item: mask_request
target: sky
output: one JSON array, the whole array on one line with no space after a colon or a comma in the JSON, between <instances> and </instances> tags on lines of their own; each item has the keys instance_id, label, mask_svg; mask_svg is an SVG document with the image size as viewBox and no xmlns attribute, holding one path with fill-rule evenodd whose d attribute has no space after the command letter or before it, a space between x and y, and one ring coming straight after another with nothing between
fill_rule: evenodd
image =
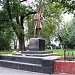
<instances>
[{"instance_id":1,"label":"sky","mask_svg":"<svg viewBox=\"0 0 75 75\"><path fill-rule=\"evenodd\" d=\"M36 7L35 4L36 4L35 0L28 0L24 2L21 3L28 6L31 6L35 11Z\"/></svg>"},{"instance_id":2,"label":"sky","mask_svg":"<svg viewBox=\"0 0 75 75\"><path fill-rule=\"evenodd\" d=\"M31 7L33 2L34 4L35 0L28 0L26 1L21 3L27 5L31 5ZM0 8L1 10L1 5Z\"/></svg>"},{"instance_id":3,"label":"sky","mask_svg":"<svg viewBox=\"0 0 75 75\"><path fill-rule=\"evenodd\" d=\"M28 0L24 2L21 3L27 5L32 5L33 2L34 4L35 0Z\"/></svg>"},{"instance_id":4,"label":"sky","mask_svg":"<svg viewBox=\"0 0 75 75\"><path fill-rule=\"evenodd\" d=\"M0 5L0 10L2 8Z\"/></svg>"},{"instance_id":5,"label":"sky","mask_svg":"<svg viewBox=\"0 0 75 75\"><path fill-rule=\"evenodd\" d=\"M66 21L64 22L71 21L71 19L72 19L74 15L72 14L71 14L66 13L61 16L63 16L63 20Z\"/></svg>"}]
</instances>

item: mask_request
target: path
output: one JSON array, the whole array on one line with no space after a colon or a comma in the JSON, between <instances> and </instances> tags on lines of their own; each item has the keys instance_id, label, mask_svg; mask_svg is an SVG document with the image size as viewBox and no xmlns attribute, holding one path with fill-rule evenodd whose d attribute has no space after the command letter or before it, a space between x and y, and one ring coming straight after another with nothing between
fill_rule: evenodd
<instances>
[{"instance_id":1,"label":"path","mask_svg":"<svg viewBox=\"0 0 75 75\"><path fill-rule=\"evenodd\" d=\"M0 75L74 75L72 74L46 74L42 73L32 72L21 70L13 69L2 67L0 67Z\"/></svg>"}]
</instances>

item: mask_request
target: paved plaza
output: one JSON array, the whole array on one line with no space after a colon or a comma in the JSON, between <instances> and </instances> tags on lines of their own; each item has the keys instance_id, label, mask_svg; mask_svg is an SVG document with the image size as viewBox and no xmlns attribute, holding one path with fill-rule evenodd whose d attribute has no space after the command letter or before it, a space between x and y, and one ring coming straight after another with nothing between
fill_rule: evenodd
<instances>
[{"instance_id":1,"label":"paved plaza","mask_svg":"<svg viewBox=\"0 0 75 75\"><path fill-rule=\"evenodd\" d=\"M63 74L65 73L59 74L46 74L42 73L32 72L21 70L13 69L2 67L0 67L0 75L74 75L72 74Z\"/></svg>"}]
</instances>

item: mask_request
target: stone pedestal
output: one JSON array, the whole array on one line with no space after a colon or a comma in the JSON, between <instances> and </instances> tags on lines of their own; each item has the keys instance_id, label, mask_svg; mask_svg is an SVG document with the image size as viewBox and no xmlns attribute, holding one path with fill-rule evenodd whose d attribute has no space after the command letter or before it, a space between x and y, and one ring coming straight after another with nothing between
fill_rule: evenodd
<instances>
[{"instance_id":1,"label":"stone pedestal","mask_svg":"<svg viewBox=\"0 0 75 75\"><path fill-rule=\"evenodd\" d=\"M29 50L32 51L45 51L45 40L41 38L31 38L29 41Z\"/></svg>"}]
</instances>

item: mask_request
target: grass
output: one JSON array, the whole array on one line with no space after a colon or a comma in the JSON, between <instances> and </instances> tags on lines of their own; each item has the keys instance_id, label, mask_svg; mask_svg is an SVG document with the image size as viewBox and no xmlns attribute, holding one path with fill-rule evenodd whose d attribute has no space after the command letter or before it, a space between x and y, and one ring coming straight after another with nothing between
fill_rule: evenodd
<instances>
[{"instance_id":1,"label":"grass","mask_svg":"<svg viewBox=\"0 0 75 75\"><path fill-rule=\"evenodd\" d=\"M50 50L52 49L47 49L45 50L52 51L54 52L52 53L58 53L60 55L64 55L64 50L62 49L56 49ZM70 50L71 51L67 50L67 54L69 52L73 52ZM73 51L74 53L75 55L75 51Z\"/></svg>"},{"instance_id":2,"label":"grass","mask_svg":"<svg viewBox=\"0 0 75 75\"><path fill-rule=\"evenodd\" d=\"M48 51L53 51L53 53L56 53L60 55L64 55L64 50L62 49L56 49L50 50L52 49L45 49ZM0 54L13 54L11 53L15 50L0 50ZM74 53L75 55L75 50ZM15 51L17 51L16 49ZM68 50L67 52L69 52Z\"/></svg>"},{"instance_id":3,"label":"grass","mask_svg":"<svg viewBox=\"0 0 75 75\"><path fill-rule=\"evenodd\" d=\"M48 51L53 51L54 53L63 54L64 54L64 50L59 49L55 49L51 50L52 49L45 49ZM0 50L0 54L10 54L15 50Z\"/></svg>"},{"instance_id":4,"label":"grass","mask_svg":"<svg viewBox=\"0 0 75 75\"><path fill-rule=\"evenodd\" d=\"M0 54L11 54L13 51L14 50L0 50Z\"/></svg>"},{"instance_id":5,"label":"grass","mask_svg":"<svg viewBox=\"0 0 75 75\"><path fill-rule=\"evenodd\" d=\"M64 54L64 50L60 49L58 49L54 50L56 49L52 50L54 53L62 54L63 55Z\"/></svg>"},{"instance_id":6,"label":"grass","mask_svg":"<svg viewBox=\"0 0 75 75\"><path fill-rule=\"evenodd\" d=\"M50 50L52 49L45 49L48 51L53 51L53 53L64 54L64 50L60 49L56 49Z\"/></svg>"}]
</instances>

